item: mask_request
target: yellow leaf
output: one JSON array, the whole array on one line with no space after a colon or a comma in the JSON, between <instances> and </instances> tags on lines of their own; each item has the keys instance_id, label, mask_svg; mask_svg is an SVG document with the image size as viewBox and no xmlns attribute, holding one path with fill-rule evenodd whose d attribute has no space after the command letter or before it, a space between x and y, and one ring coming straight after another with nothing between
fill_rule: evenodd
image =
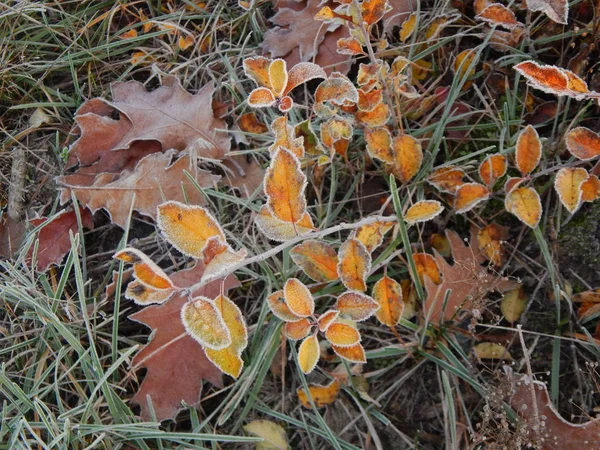
<instances>
[{"instance_id":1,"label":"yellow leaf","mask_svg":"<svg viewBox=\"0 0 600 450\"><path fill-rule=\"evenodd\" d=\"M244 364L241 355L248 343L247 336L247 329L245 321L241 312L237 306L227 297L220 295L214 301L215 306L219 310L228 329L231 337L231 344L227 347L221 350L213 350L205 347L204 349L207 356L221 371L237 379L241 373Z\"/></svg>"},{"instance_id":2,"label":"yellow leaf","mask_svg":"<svg viewBox=\"0 0 600 450\"><path fill-rule=\"evenodd\" d=\"M358 292L348 291L339 296L337 299L335 308L342 314L353 320L358 322L366 320L374 314L379 308L378 303L372 298L365 294Z\"/></svg>"},{"instance_id":3,"label":"yellow leaf","mask_svg":"<svg viewBox=\"0 0 600 450\"><path fill-rule=\"evenodd\" d=\"M283 242L294 238L298 236L302 236L315 230L312 220L309 214L305 213L297 224L282 221L275 217L273 215L266 205L264 205L255 218L255 223L268 238L276 241Z\"/></svg>"},{"instance_id":4,"label":"yellow leaf","mask_svg":"<svg viewBox=\"0 0 600 450\"><path fill-rule=\"evenodd\" d=\"M206 349L221 350L231 345L232 341L229 331L219 311L211 300L205 297L196 297L191 302L187 302L181 310L181 320L188 334L201 344Z\"/></svg>"},{"instance_id":5,"label":"yellow leaf","mask_svg":"<svg viewBox=\"0 0 600 450\"><path fill-rule=\"evenodd\" d=\"M309 384L308 389L309 393L307 394L304 389L297 389L297 395L302 405L306 408L312 408L311 404L309 400L309 394L315 405L318 408L331 404L336 400L340 391L340 382L334 378L329 384L324 386L323 385Z\"/></svg>"},{"instance_id":6,"label":"yellow leaf","mask_svg":"<svg viewBox=\"0 0 600 450\"><path fill-rule=\"evenodd\" d=\"M284 285L284 298L288 307L292 313L300 317L308 317L314 315L314 301L312 295L307 287L299 280L295 278L289 278Z\"/></svg>"},{"instance_id":7,"label":"yellow leaf","mask_svg":"<svg viewBox=\"0 0 600 450\"><path fill-rule=\"evenodd\" d=\"M129 283L125 292L125 297L140 305L161 304L170 299L176 290L170 288L166 289L155 289L148 286L138 280L134 280Z\"/></svg>"},{"instance_id":8,"label":"yellow leaf","mask_svg":"<svg viewBox=\"0 0 600 450\"><path fill-rule=\"evenodd\" d=\"M202 251L205 246L209 238L216 236L223 242L227 241L220 226L216 220L205 208L198 206L189 206L179 202L173 201L169 201L158 206L157 223L159 228L167 240L178 250L185 254L199 259L203 257Z\"/></svg>"},{"instance_id":9,"label":"yellow leaf","mask_svg":"<svg viewBox=\"0 0 600 450\"><path fill-rule=\"evenodd\" d=\"M403 295L401 285L394 280L386 276L384 276L377 281L373 287L372 295L375 301L379 304L380 308L376 313L377 319L385 325L391 328L395 327L401 319L404 308Z\"/></svg>"},{"instance_id":10,"label":"yellow leaf","mask_svg":"<svg viewBox=\"0 0 600 450\"><path fill-rule=\"evenodd\" d=\"M581 188L583 182L587 180L588 176L588 172L582 168L561 168L556 175L554 185L556 191L563 206L572 214L579 209L582 202L582 196L583 192Z\"/></svg>"},{"instance_id":11,"label":"yellow leaf","mask_svg":"<svg viewBox=\"0 0 600 450\"><path fill-rule=\"evenodd\" d=\"M369 111L364 111L358 110L355 114L356 119L364 125L368 127L376 128L384 126L387 122L390 116L390 111L388 105L384 103L380 103Z\"/></svg>"},{"instance_id":12,"label":"yellow leaf","mask_svg":"<svg viewBox=\"0 0 600 450\"><path fill-rule=\"evenodd\" d=\"M314 334L304 339L300 345L298 352L298 361L300 368L304 374L308 374L313 371L319 359L320 353L320 349L317 336L318 335Z\"/></svg>"},{"instance_id":13,"label":"yellow leaf","mask_svg":"<svg viewBox=\"0 0 600 450\"><path fill-rule=\"evenodd\" d=\"M363 0L360 5L363 22L365 24L369 27L373 25L382 19L385 14L391 9L387 1L388 0Z\"/></svg>"},{"instance_id":14,"label":"yellow leaf","mask_svg":"<svg viewBox=\"0 0 600 450\"><path fill-rule=\"evenodd\" d=\"M270 309L273 314L278 318L283 321L288 322L295 322L301 320L301 317L293 313L288 306L284 298L283 290L279 290L267 296L267 302Z\"/></svg>"},{"instance_id":15,"label":"yellow leaf","mask_svg":"<svg viewBox=\"0 0 600 450\"><path fill-rule=\"evenodd\" d=\"M269 79L270 87L276 97L282 96L287 85L288 79L287 66L285 60L281 59L274 59L270 64L268 69L269 73Z\"/></svg>"},{"instance_id":16,"label":"yellow leaf","mask_svg":"<svg viewBox=\"0 0 600 450\"><path fill-rule=\"evenodd\" d=\"M366 143L366 149L371 157L378 159L387 163L393 163L392 142L392 138L390 132L385 128L378 128L376 129L366 128L364 132L364 136Z\"/></svg>"},{"instance_id":17,"label":"yellow leaf","mask_svg":"<svg viewBox=\"0 0 600 450\"><path fill-rule=\"evenodd\" d=\"M468 79L472 77L475 73L476 69L474 61L477 55L475 51L467 49L458 54L454 63L453 67L453 71L456 77L460 79ZM466 81L464 84L463 89L467 89L473 82Z\"/></svg>"},{"instance_id":18,"label":"yellow leaf","mask_svg":"<svg viewBox=\"0 0 600 450\"><path fill-rule=\"evenodd\" d=\"M511 360L513 359L511 355L506 348L499 344L495 343L487 342L477 344L473 348L474 354L481 359L496 359Z\"/></svg>"},{"instance_id":19,"label":"yellow leaf","mask_svg":"<svg viewBox=\"0 0 600 450\"><path fill-rule=\"evenodd\" d=\"M527 297L521 287L516 289L512 290L505 294L500 303L500 308L503 315L506 320L511 323L517 322L527 307L528 301Z\"/></svg>"},{"instance_id":20,"label":"yellow leaf","mask_svg":"<svg viewBox=\"0 0 600 450\"><path fill-rule=\"evenodd\" d=\"M349 321L344 321L338 320L327 327L325 334L328 341L337 347L350 347L360 342L361 338L360 334L353 323Z\"/></svg>"},{"instance_id":21,"label":"yellow leaf","mask_svg":"<svg viewBox=\"0 0 600 450\"><path fill-rule=\"evenodd\" d=\"M326 282L338 279L337 270L338 258L334 249L326 243L313 240L307 240L296 246L289 252L292 259L304 272L308 276L315 281L320 282Z\"/></svg>"},{"instance_id":22,"label":"yellow leaf","mask_svg":"<svg viewBox=\"0 0 600 450\"><path fill-rule=\"evenodd\" d=\"M417 13L412 13L406 21L402 24L400 32L400 41L405 42L413 34L416 25Z\"/></svg>"},{"instance_id":23,"label":"yellow leaf","mask_svg":"<svg viewBox=\"0 0 600 450\"><path fill-rule=\"evenodd\" d=\"M500 25L507 29L511 30L518 26L519 23L514 13L504 5L497 3L493 3L482 10L475 18L493 25Z\"/></svg>"},{"instance_id":24,"label":"yellow leaf","mask_svg":"<svg viewBox=\"0 0 600 450\"><path fill-rule=\"evenodd\" d=\"M538 132L529 124L519 135L516 146L515 155L515 159L517 167L523 176L525 176L533 171L541 159L542 147Z\"/></svg>"},{"instance_id":25,"label":"yellow leaf","mask_svg":"<svg viewBox=\"0 0 600 450\"><path fill-rule=\"evenodd\" d=\"M437 216L442 212L444 208L439 201L433 200L424 200L416 203L408 209L404 217L405 221L410 224L429 221Z\"/></svg>"},{"instance_id":26,"label":"yellow leaf","mask_svg":"<svg viewBox=\"0 0 600 450\"><path fill-rule=\"evenodd\" d=\"M301 170L298 158L285 148L281 147L275 153L271 163L265 174L264 185L264 191L267 197L267 206L276 218L285 222L296 223L302 219L306 212L306 202L304 194L307 182L306 177Z\"/></svg>"},{"instance_id":27,"label":"yellow leaf","mask_svg":"<svg viewBox=\"0 0 600 450\"><path fill-rule=\"evenodd\" d=\"M363 243L368 252L371 253L380 246L386 233L394 227L395 223L393 222L388 222L379 221L364 225L358 228L354 234L355 239Z\"/></svg>"},{"instance_id":28,"label":"yellow leaf","mask_svg":"<svg viewBox=\"0 0 600 450\"><path fill-rule=\"evenodd\" d=\"M394 157L393 170L394 175L402 182L407 182L413 178L418 172L421 166L423 158L422 148L420 142L410 135L403 134L393 139L393 145L392 149Z\"/></svg>"},{"instance_id":29,"label":"yellow leaf","mask_svg":"<svg viewBox=\"0 0 600 450\"><path fill-rule=\"evenodd\" d=\"M256 443L256 450L288 450L289 446L287 436L284 429L279 425L273 422L266 420L257 420L248 424L243 427L246 432L253 435L264 439L264 441Z\"/></svg>"},{"instance_id":30,"label":"yellow leaf","mask_svg":"<svg viewBox=\"0 0 600 450\"><path fill-rule=\"evenodd\" d=\"M126 32L119 35L119 38L124 39L130 39L134 38L138 36L137 30L133 29L131 29Z\"/></svg>"},{"instance_id":31,"label":"yellow leaf","mask_svg":"<svg viewBox=\"0 0 600 450\"><path fill-rule=\"evenodd\" d=\"M532 187L523 187L521 188L514 188L508 193L505 199L505 209L509 212L513 214L526 225L532 228L536 228L542 216L542 207L539 195Z\"/></svg>"},{"instance_id":32,"label":"yellow leaf","mask_svg":"<svg viewBox=\"0 0 600 450\"><path fill-rule=\"evenodd\" d=\"M507 230L503 227L494 223L492 223L477 231L477 237L478 245L485 257L493 264L498 267L502 265L504 261L503 254L503 242L508 236Z\"/></svg>"},{"instance_id":33,"label":"yellow leaf","mask_svg":"<svg viewBox=\"0 0 600 450\"><path fill-rule=\"evenodd\" d=\"M338 256L339 260L338 269L338 274L342 282L347 288L364 292L366 289L366 278L370 270L371 264L371 257L363 243L355 239L349 239L343 243L339 250Z\"/></svg>"}]
</instances>

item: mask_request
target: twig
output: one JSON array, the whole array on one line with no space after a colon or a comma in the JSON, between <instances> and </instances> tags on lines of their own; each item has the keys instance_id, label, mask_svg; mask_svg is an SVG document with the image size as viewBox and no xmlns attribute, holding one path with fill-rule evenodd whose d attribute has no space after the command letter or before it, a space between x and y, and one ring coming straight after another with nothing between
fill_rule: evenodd
<instances>
[{"instance_id":1,"label":"twig","mask_svg":"<svg viewBox=\"0 0 600 450\"><path fill-rule=\"evenodd\" d=\"M397 222L397 216L371 216L354 223L344 223L322 230L300 235L273 248L263 253L239 262L231 266L224 272L220 272L205 278L190 287L180 289L184 293L191 293L218 279L223 278L246 266L266 260L274 256L288 248L309 239L319 239L325 236L342 231L355 229L365 225L377 222Z\"/></svg>"},{"instance_id":2,"label":"twig","mask_svg":"<svg viewBox=\"0 0 600 450\"><path fill-rule=\"evenodd\" d=\"M18 143L11 152L12 157L11 176L11 181L9 186L8 199L8 204L7 213L10 218L16 221L20 220L23 210L24 191L26 170L26 157L25 148Z\"/></svg>"}]
</instances>

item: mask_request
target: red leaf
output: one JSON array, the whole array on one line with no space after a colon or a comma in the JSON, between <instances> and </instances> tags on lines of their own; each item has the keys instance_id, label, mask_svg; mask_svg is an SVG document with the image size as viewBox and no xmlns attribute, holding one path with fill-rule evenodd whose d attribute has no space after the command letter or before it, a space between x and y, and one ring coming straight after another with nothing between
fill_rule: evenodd
<instances>
[{"instance_id":1,"label":"red leaf","mask_svg":"<svg viewBox=\"0 0 600 450\"><path fill-rule=\"evenodd\" d=\"M62 261L64 257L71 249L71 243L69 233L71 230L74 234L78 232L77 216L75 212L65 210L59 215L40 230L38 238L39 242L36 263L36 270L42 272L48 269L50 265L54 264L59 265ZM87 209L81 209L81 218L83 227L93 229L92 213ZM43 217L30 220L30 224L36 227L47 222L49 218ZM28 259L32 258L33 245L28 253Z\"/></svg>"},{"instance_id":2,"label":"red leaf","mask_svg":"<svg viewBox=\"0 0 600 450\"><path fill-rule=\"evenodd\" d=\"M147 368L147 373L138 391L131 399L141 407L142 420L152 420L148 403L146 397L150 397L158 421L175 418L182 408L181 401L193 406L199 402L202 388L202 380L206 379L218 388L222 386L222 372L208 360L200 344L187 334L181 319L181 309L188 300L188 296L176 296L162 305L150 306L128 317L146 325L154 330L154 334L150 341L132 360L132 369ZM230 275L225 279L222 292L221 287L222 280L217 280L191 293L191 297L204 296L215 299L221 292L225 294L231 289L240 285L235 276ZM196 266L170 275L176 286L189 287L200 280L205 266L199 261Z\"/></svg>"}]
</instances>

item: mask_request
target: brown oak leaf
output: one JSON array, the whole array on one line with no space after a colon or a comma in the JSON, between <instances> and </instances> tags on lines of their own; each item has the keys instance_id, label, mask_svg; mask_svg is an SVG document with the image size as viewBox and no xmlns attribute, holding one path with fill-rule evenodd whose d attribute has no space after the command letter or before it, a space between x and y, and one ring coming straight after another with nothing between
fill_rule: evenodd
<instances>
[{"instance_id":1,"label":"brown oak leaf","mask_svg":"<svg viewBox=\"0 0 600 450\"><path fill-rule=\"evenodd\" d=\"M69 211L65 210L40 229L38 237L39 243L36 258L36 270L42 272L47 270L52 264L59 265L62 261L64 257L71 249L71 242L69 232L78 233L78 227L76 212L72 210ZM92 215L88 209L81 209L80 211L82 226L89 229L93 229L93 224ZM48 217L43 217L29 220L30 224L36 227L48 222ZM33 246L29 250L28 258L32 258Z\"/></svg>"},{"instance_id":2,"label":"brown oak leaf","mask_svg":"<svg viewBox=\"0 0 600 450\"><path fill-rule=\"evenodd\" d=\"M156 214L156 207L163 202L170 200L186 201L186 197L190 204L205 204L204 198L185 174L184 170L188 171L201 187L212 187L221 177L204 170L197 169L190 164L190 156L184 155L171 164L172 158L176 155L176 150L170 150L164 153L157 153L146 156L140 160L133 170L125 170L121 174L105 173L100 174L95 177L93 184L89 185L89 178L84 174L76 174L59 177L57 182L66 188L62 189L61 199L63 203L69 200L71 189L75 194L78 200L93 212L103 208L110 214L113 223L122 227L126 226L127 219L134 195L135 199L134 210L143 215L154 218Z\"/></svg>"},{"instance_id":3,"label":"brown oak leaf","mask_svg":"<svg viewBox=\"0 0 600 450\"><path fill-rule=\"evenodd\" d=\"M513 380L514 392L510 400L510 404L526 423L527 439L536 444L535 448L546 450L567 450L596 449L600 448L600 417L581 424L574 424L567 421L558 413L550 398L545 384L539 381L535 381L526 376L518 376Z\"/></svg>"},{"instance_id":4,"label":"brown oak leaf","mask_svg":"<svg viewBox=\"0 0 600 450\"><path fill-rule=\"evenodd\" d=\"M222 387L222 372L208 360L200 344L187 334L181 320L181 309L188 300L188 296L176 296L162 305L150 306L128 317L155 330L153 336L148 344L140 350L132 360L133 369L146 368L147 372L139 390L131 400L141 406L141 417L145 420L152 420L147 397L150 397L157 421L174 419L182 407L182 401L189 405L196 405L200 400L203 378L218 387ZM229 275L223 280L217 280L191 293L193 297L202 296L213 298L238 286L239 282L234 275ZM189 287L201 280L205 265L199 262L193 268L180 271L169 275L175 285L182 287Z\"/></svg>"},{"instance_id":5,"label":"brown oak leaf","mask_svg":"<svg viewBox=\"0 0 600 450\"><path fill-rule=\"evenodd\" d=\"M431 323L437 324L452 320L459 310L468 310L492 291L504 292L513 289L518 286L518 282L490 273L482 264L486 260L478 249L476 237L472 235L470 245L464 245L459 235L447 229L446 234L451 247L454 264L450 264L434 249L435 259L442 276L442 284L436 285L428 276L423 277L427 295L423 306L425 315ZM445 305L446 292L451 290Z\"/></svg>"}]
</instances>

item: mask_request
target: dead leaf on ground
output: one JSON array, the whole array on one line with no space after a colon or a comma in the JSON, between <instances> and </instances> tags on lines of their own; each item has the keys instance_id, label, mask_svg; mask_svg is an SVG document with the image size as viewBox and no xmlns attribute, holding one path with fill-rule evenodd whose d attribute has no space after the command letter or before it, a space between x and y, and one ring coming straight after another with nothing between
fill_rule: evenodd
<instances>
[{"instance_id":1,"label":"dead leaf on ground","mask_svg":"<svg viewBox=\"0 0 600 450\"><path fill-rule=\"evenodd\" d=\"M518 286L517 282L513 281L490 272L482 265L483 259L479 251L474 237L471 238L471 245L464 245L459 235L453 231L447 230L446 235L450 243L454 264L449 264L436 250L435 258L442 275L442 282L439 286L426 276L424 280L427 296L423 306L425 316L429 318L429 322L436 324L453 319L459 310L470 310L485 298L488 293L494 291L505 292ZM446 303L446 294L449 289L451 291Z\"/></svg>"},{"instance_id":2,"label":"dead leaf on ground","mask_svg":"<svg viewBox=\"0 0 600 450\"><path fill-rule=\"evenodd\" d=\"M136 403L141 406L141 415L144 421L152 420L147 395L151 398L157 421L174 419L182 408L181 401L192 406L199 402L202 388L202 380L206 379L216 386L222 386L222 372L210 362L201 346L187 333L181 320L181 309L188 301L188 296L176 296L162 305L150 306L130 316L130 319L144 324L155 331L149 343L140 350L132 360L133 369L146 368L147 372L139 389L132 399ZM225 293L240 285L236 277L231 275L223 280L217 280L191 293L192 296L204 296L215 299L221 292ZM174 273L169 276L177 286L188 287L199 281L204 271L204 265L199 261L195 267Z\"/></svg>"}]
</instances>

